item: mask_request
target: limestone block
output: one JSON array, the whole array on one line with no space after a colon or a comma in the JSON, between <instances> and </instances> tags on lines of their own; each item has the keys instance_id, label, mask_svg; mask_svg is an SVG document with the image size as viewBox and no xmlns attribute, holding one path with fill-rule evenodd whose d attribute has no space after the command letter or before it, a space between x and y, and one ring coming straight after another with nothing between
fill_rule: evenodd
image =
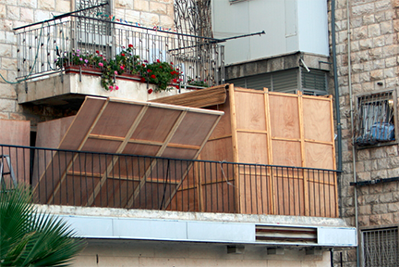
<instances>
[{"instance_id":1,"label":"limestone block","mask_svg":"<svg viewBox=\"0 0 399 267\"><path fill-rule=\"evenodd\" d=\"M382 194L381 194L379 198L380 198L380 203L389 203L395 200L394 199L393 193L384 193Z\"/></svg>"},{"instance_id":2,"label":"limestone block","mask_svg":"<svg viewBox=\"0 0 399 267\"><path fill-rule=\"evenodd\" d=\"M0 56L3 57L11 57L11 50L12 46L9 44L0 44Z\"/></svg>"},{"instance_id":3,"label":"limestone block","mask_svg":"<svg viewBox=\"0 0 399 267\"><path fill-rule=\"evenodd\" d=\"M0 20L0 31L6 31L11 32L13 28L13 21L6 19L8 20Z\"/></svg>"},{"instance_id":4,"label":"limestone block","mask_svg":"<svg viewBox=\"0 0 399 267\"><path fill-rule=\"evenodd\" d=\"M126 18L125 19L129 21L137 22L140 21L140 13L139 11L131 10L125 10L125 14Z\"/></svg>"},{"instance_id":5,"label":"limestone block","mask_svg":"<svg viewBox=\"0 0 399 267\"><path fill-rule=\"evenodd\" d=\"M387 156L386 151L387 150L383 147L379 148L376 148L371 150L371 158L377 159L384 158Z\"/></svg>"},{"instance_id":6,"label":"limestone block","mask_svg":"<svg viewBox=\"0 0 399 267\"><path fill-rule=\"evenodd\" d=\"M366 15L370 13L374 13L374 3L369 3L367 4L360 5L354 6L352 8L352 15L355 16L359 16Z\"/></svg>"},{"instance_id":7,"label":"limestone block","mask_svg":"<svg viewBox=\"0 0 399 267\"><path fill-rule=\"evenodd\" d=\"M161 15L160 18L161 25L165 26L163 27L173 28L174 26L174 22L173 17L172 17L165 15Z\"/></svg>"},{"instance_id":8,"label":"limestone block","mask_svg":"<svg viewBox=\"0 0 399 267\"><path fill-rule=\"evenodd\" d=\"M15 112L16 101L15 100L5 99L0 99L0 111L3 112Z\"/></svg>"},{"instance_id":9,"label":"limestone block","mask_svg":"<svg viewBox=\"0 0 399 267\"><path fill-rule=\"evenodd\" d=\"M20 18L20 8L16 6L12 6L10 5L8 6L7 7L7 18L13 20L19 20Z\"/></svg>"},{"instance_id":10,"label":"limestone block","mask_svg":"<svg viewBox=\"0 0 399 267\"><path fill-rule=\"evenodd\" d=\"M133 9L133 0L117 0L113 3L115 3L115 7L118 8L126 8L130 10Z\"/></svg>"},{"instance_id":11,"label":"limestone block","mask_svg":"<svg viewBox=\"0 0 399 267\"><path fill-rule=\"evenodd\" d=\"M377 204L379 201L378 195L365 195L364 197L363 195L364 203L367 204Z\"/></svg>"},{"instance_id":12,"label":"limestone block","mask_svg":"<svg viewBox=\"0 0 399 267\"><path fill-rule=\"evenodd\" d=\"M5 83L0 83L0 98L3 99L9 99L16 100L17 95L13 85Z\"/></svg>"},{"instance_id":13,"label":"limestone block","mask_svg":"<svg viewBox=\"0 0 399 267\"><path fill-rule=\"evenodd\" d=\"M375 23L375 19L374 14L370 14L363 16L363 24L366 25L373 24Z\"/></svg>"},{"instance_id":14,"label":"limestone block","mask_svg":"<svg viewBox=\"0 0 399 267\"><path fill-rule=\"evenodd\" d=\"M6 6L2 4L0 4L0 19L5 19L6 17Z\"/></svg>"},{"instance_id":15,"label":"limestone block","mask_svg":"<svg viewBox=\"0 0 399 267\"><path fill-rule=\"evenodd\" d=\"M371 37L377 37L381 35L380 26L379 24L372 24L374 25L369 25L368 28L368 36Z\"/></svg>"},{"instance_id":16,"label":"limestone block","mask_svg":"<svg viewBox=\"0 0 399 267\"><path fill-rule=\"evenodd\" d=\"M353 31L353 35L352 38L356 39L354 40L364 39L368 37L367 30L367 26L362 26L364 27L359 27L354 29Z\"/></svg>"},{"instance_id":17,"label":"limestone block","mask_svg":"<svg viewBox=\"0 0 399 267\"><path fill-rule=\"evenodd\" d=\"M393 214L382 214L381 217L381 224L386 225L392 224L393 222Z\"/></svg>"},{"instance_id":18,"label":"limestone block","mask_svg":"<svg viewBox=\"0 0 399 267\"><path fill-rule=\"evenodd\" d=\"M391 8L391 1L393 0L380 0L375 2L375 7L376 11L386 10Z\"/></svg>"},{"instance_id":19,"label":"limestone block","mask_svg":"<svg viewBox=\"0 0 399 267\"><path fill-rule=\"evenodd\" d=\"M159 15L145 12L142 12L140 16L141 20L141 24L142 23L146 25L156 25L158 24L160 19L159 20Z\"/></svg>"},{"instance_id":20,"label":"limestone block","mask_svg":"<svg viewBox=\"0 0 399 267\"><path fill-rule=\"evenodd\" d=\"M366 226L370 224L370 221L369 216L359 216L358 218L359 226Z\"/></svg>"},{"instance_id":21,"label":"limestone block","mask_svg":"<svg viewBox=\"0 0 399 267\"><path fill-rule=\"evenodd\" d=\"M376 160L377 165L377 169L383 169L387 168L389 160L388 158L383 158Z\"/></svg>"},{"instance_id":22,"label":"limestone block","mask_svg":"<svg viewBox=\"0 0 399 267\"><path fill-rule=\"evenodd\" d=\"M0 119L9 119L9 113L5 112L0 112Z\"/></svg>"},{"instance_id":23,"label":"limestone block","mask_svg":"<svg viewBox=\"0 0 399 267\"><path fill-rule=\"evenodd\" d=\"M58 12L64 13L71 12L71 3L70 1L60 0L56 0L55 3L55 10Z\"/></svg>"},{"instance_id":24,"label":"limestone block","mask_svg":"<svg viewBox=\"0 0 399 267\"><path fill-rule=\"evenodd\" d=\"M387 174L387 170L378 170L376 171L371 171L371 179L379 179L388 178Z\"/></svg>"},{"instance_id":25,"label":"limestone block","mask_svg":"<svg viewBox=\"0 0 399 267\"><path fill-rule=\"evenodd\" d=\"M373 38L373 46L375 47L384 46L385 44L385 36L379 36L375 38Z\"/></svg>"},{"instance_id":26,"label":"limestone block","mask_svg":"<svg viewBox=\"0 0 399 267\"><path fill-rule=\"evenodd\" d=\"M17 68L17 61L16 59L8 58L2 58L1 64L1 68L3 69L12 70L16 70Z\"/></svg>"},{"instance_id":27,"label":"limestone block","mask_svg":"<svg viewBox=\"0 0 399 267\"><path fill-rule=\"evenodd\" d=\"M389 203L388 206L388 212L398 212L399 210L399 203L395 202L397 203Z\"/></svg>"},{"instance_id":28,"label":"limestone block","mask_svg":"<svg viewBox=\"0 0 399 267\"><path fill-rule=\"evenodd\" d=\"M371 214L371 205L367 205L363 206L360 206L358 210L358 213L361 215L367 215Z\"/></svg>"},{"instance_id":29,"label":"limestone block","mask_svg":"<svg viewBox=\"0 0 399 267\"><path fill-rule=\"evenodd\" d=\"M54 10L55 8L55 1L53 0L38 0L38 8L44 10Z\"/></svg>"},{"instance_id":30,"label":"limestone block","mask_svg":"<svg viewBox=\"0 0 399 267\"><path fill-rule=\"evenodd\" d=\"M371 215L369 218L370 225L380 225L382 224L381 215Z\"/></svg>"},{"instance_id":31,"label":"limestone block","mask_svg":"<svg viewBox=\"0 0 399 267\"><path fill-rule=\"evenodd\" d=\"M159 14L163 14L163 15L167 14L167 5L165 4L151 1L149 7L151 12Z\"/></svg>"},{"instance_id":32,"label":"limestone block","mask_svg":"<svg viewBox=\"0 0 399 267\"><path fill-rule=\"evenodd\" d=\"M19 6L23 7L36 8L37 6L37 0L20 0L19 2Z\"/></svg>"},{"instance_id":33,"label":"limestone block","mask_svg":"<svg viewBox=\"0 0 399 267\"><path fill-rule=\"evenodd\" d=\"M359 48L363 50L365 49L369 49L373 47L373 39L369 38L365 39L363 39L359 40Z\"/></svg>"},{"instance_id":34,"label":"limestone block","mask_svg":"<svg viewBox=\"0 0 399 267\"><path fill-rule=\"evenodd\" d=\"M134 10L141 11L149 11L149 1L145 0L134 0L133 4L134 8Z\"/></svg>"}]
</instances>

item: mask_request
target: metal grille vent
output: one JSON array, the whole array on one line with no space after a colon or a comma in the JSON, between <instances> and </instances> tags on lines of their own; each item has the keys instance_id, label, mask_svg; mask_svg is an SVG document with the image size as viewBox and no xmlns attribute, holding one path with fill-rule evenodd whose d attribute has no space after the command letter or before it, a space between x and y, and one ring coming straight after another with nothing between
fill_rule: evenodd
<instances>
[{"instance_id":1,"label":"metal grille vent","mask_svg":"<svg viewBox=\"0 0 399 267\"><path fill-rule=\"evenodd\" d=\"M387 267L394 267L398 266L399 259L398 254L398 228L386 228L374 230L370 230L362 231L363 243L363 258L365 267L378 267L382 266Z\"/></svg>"},{"instance_id":2,"label":"metal grille vent","mask_svg":"<svg viewBox=\"0 0 399 267\"><path fill-rule=\"evenodd\" d=\"M265 226L264 226L256 225L256 241L261 242L286 243L292 243L299 244L297 243L310 244L317 244L317 228L312 228L290 227Z\"/></svg>"}]
</instances>

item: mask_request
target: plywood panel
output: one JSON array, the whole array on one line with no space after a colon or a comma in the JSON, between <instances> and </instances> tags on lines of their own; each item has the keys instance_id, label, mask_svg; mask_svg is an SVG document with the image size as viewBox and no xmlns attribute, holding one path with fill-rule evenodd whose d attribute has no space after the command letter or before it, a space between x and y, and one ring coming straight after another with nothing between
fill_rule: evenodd
<instances>
[{"instance_id":1,"label":"plywood panel","mask_svg":"<svg viewBox=\"0 0 399 267\"><path fill-rule=\"evenodd\" d=\"M202 114L198 113L188 113L183 120L182 123L183 126L178 128L170 142L173 143L177 143L189 145L197 145L197 146L202 144L206 138L208 134L218 118L213 115Z\"/></svg>"},{"instance_id":2,"label":"plywood panel","mask_svg":"<svg viewBox=\"0 0 399 267\"><path fill-rule=\"evenodd\" d=\"M98 121L95 125L91 133L94 134L121 137L125 137L130 127L133 123L142 108L142 106L129 105L129 104L113 102L109 102L106 109L104 111Z\"/></svg>"},{"instance_id":3,"label":"plywood panel","mask_svg":"<svg viewBox=\"0 0 399 267\"><path fill-rule=\"evenodd\" d=\"M237 120L237 129L256 130L266 130L265 107L263 94L256 93L252 93L249 89L248 92L235 91L235 96L236 106L237 114L236 112Z\"/></svg>"},{"instance_id":4,"label":"plywood panel","mask_svg":"<svg viewBox=\"0 0 399 267\"><path fill-rule=\"evenodd\" d=\"M331 110L331 101L325 100L320 100L312 98L303 97L303 115L304 127L305 139L318 140L316 141L332 142L332 130L333 132L331 121L332 117Z\"/></svg>"},{"instance_id":5,"label":"plywood panel","mask_svg":"<svg viewBox=\"0 0 399 267\"><path fill-rule=\"evenodd\" d=\"M234 158L233 157L232 140L231 136L226 138L218 139L216 140L208 141L204 147L201 153L201 159L220 161L233 162Z\"/></svg>"},{"instance_id":6,"label":"plywood panel","mask_svg":"<svg viewBox=\"0 0 399 267\"><path fill-rule=\"evenodd\" d=\"M307 163L307 167L326 169L330 169L330 170L335 168L334 164L333 155L334 155L333 150L333 146L329 145L313 143L307 142L305 146L306 157Z\"/></svg>"},{"instance_id":7,"label":"plywood panel","mask_svg":"<svg viewBox=\"0 0 399 267\"><path fill-rule=\"evenodd\" d=\"M290 166L301 166L301 149L300 142L289 141L273 140L272 143L273 152L272 150L273 158L273 164L275 165Z\"/></svg>"},{"instance_id":8,"label":"plywood panel","mask_svg":"<svg viewBox=\"0 0 399 267\"><path fill-rule=\"evenodd\" d=\"M153 108L147 111L139 125L137 130L132 134L132 139L157 141L161 142L165 141L167 136L177 119L181 112L177 110L170 110L158 108Z\"/></svg>"},{"instance_id":9,"label":"plywood panel","mask_svg":"<svg viewBox=\"0 0 399 267\"><path fill-rule=\"evenodd\" d=\"M227 103L221 105L209 107L209 109L213 110L217 110L224 111L225 114L222 117L212 134L210 138L210 140L214 140L213 139L232 135L231 130L231 121L230 110L230 106L229 102L225 102Z\"/></svg>"},{"instance_id":10,"label":"plywood panel","mask_svg":"<svg viewBox=\"0 0 399 267\"><path fill-rule=\"evenodd\" d=\"M268 164L267 145L266 134L251 133L241 132L237 133L238 146L238 150L239 158L240 162L249 163Z\"/></svg>"},{"instance_id":11,"label":"plywood panel","mask_svg":"<svg viewBox=\"0 0 399 267\"><path fill-rule=\"evenodd\" d=\"M269 94L270 100L269 99L270 107L271 136L274 137L285 138L298 139L300 131L299 128L298 100L298 98L296 95L291 95L287 94L287 96Z\"/></svg>"},{"instance_id":12,"label":"plywood panel","mask_svg":"<svg viewBox=\"0 0 399 267\"><path fill-rule=\"evenodd\" d=\"M30 146L30 121L2 120L0 120L0 128L1 132L0 137L0 144L16 145L23 146ZM9 155L15 176L18 183L29 183L29 173L27 173L29 169L30 156L29 152L22 150L24 149L6 148L0 148L0 155ZM11 180L9 175L5 175L4 179L9 186L11 181ZM5 165L5 172L10 171Z\"/></svg>"}]
</instances>

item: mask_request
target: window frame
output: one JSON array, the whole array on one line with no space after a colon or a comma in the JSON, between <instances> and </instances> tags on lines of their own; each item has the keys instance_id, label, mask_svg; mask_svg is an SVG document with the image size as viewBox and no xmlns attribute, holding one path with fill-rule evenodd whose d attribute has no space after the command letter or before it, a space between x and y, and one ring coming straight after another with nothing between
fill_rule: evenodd
<instances>
[{"instance_id":1,"label":"window frame","mask_svg":"<svg viewBox=\"0 0 399 267\"><path fill-rule=\"evenodd\" d=\"M357 119L358 120L360 120L360 114L358 113L359 107L359 99L362 97L375 95L379 94L392 92L393 108L393 115L394 129L395 133L394 134L395 140L389 141L377 141L376 143L370 144L359 144L355 142L357 141L354 142L357 149L366 149L368 148L377 147L395 145L399 144L399 135L398 130L399 132L398 123L398 108L397 103L398 105L397 96L397 89L395 88L386 88L388 89L383 89L365 93L362 93L354 95L354 99L353 100L355 104L355 112ZM358 121L356 121L355 122L355 127L354 127L356 132L358 131L357 126L358 128Z\"/></svg>"},{"instance_id":2,"label":"window frame","mask_svg":"<svg viewBox=\"0 0 399 267\"><path fill-rule=\"evenodd\" d=\"M399 226L397 225L378 225L374 226L360 227L359 231L360 235L360 250L361 248L360 259L363 267L364 265L365 267L365 249L364 236L364 232L376 231L380 231L386 229L395 229L396 227L397 235L397 240L398 244L397 249L397 257L399 261Z\"/></svg>"}]
</instances>

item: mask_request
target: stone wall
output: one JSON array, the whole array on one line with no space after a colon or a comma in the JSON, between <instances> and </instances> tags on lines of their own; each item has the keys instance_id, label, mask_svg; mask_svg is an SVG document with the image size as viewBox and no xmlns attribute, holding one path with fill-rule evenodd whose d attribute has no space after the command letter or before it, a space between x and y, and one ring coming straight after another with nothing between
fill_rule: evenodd
<instances>
[{"instance_id":1,"label":"stone wall","mask_svg":"<svg viewBox=\"0 0 399 267\"><path fill-rule=\"evenodd\" d=\"M399 58L398 49L399 11L399 1L389 0L367 0L363 1L349 0L350 31L350 57L352 76L352 91L355 99L357 94L390 89L397 89L399 82L397 75L399 70L397 66ZM354 180L353 167L352 140L350 112L348 52L347 0L336 0L336 22L335 27L336 31L339 96L341 111L341 117L343 141L343 172L341 176L342 216L350 225L355 225L354 187L348 184ZM391 226L399 223L399 193L398 182L389 183L359 187L358 192L358 221L360 229L374 226ZM370 147L356 150L355 158L358 181L399 176L399 161L397 144L379 147ZM344 266L356 266L356 252L352 250L342 251ZM336 266L341 266L339 261L341 251L335 254ZM331 15L330 20L330 30L331 28Z\"/></svg>"},{"instance_id":2,"label":"stone wall","mask_svg":"<svg viewBox=\"0 0 399 267\"><path fill-rule=\"evenodd\" d=\"M17 40L14 34L13 28L52 18L52 16L62 14L74 10L74 0L26 0L16 1L0 0L0 74L7 80L14 83L17 76ZM152 28L155 24L164 27L173 27L173 0L110 0L113 6L111 14L128 21L137 22L144 26ZM74 114L77 111L66 108L57 108L45 106L26 105L19 105L17 101L17 90L15 85L7 83L0 77L0 119L8 119L21 120L28 119L32 121L32 125L36 125L40 121L61 117Z\"/></svg>"}]
</instances>

